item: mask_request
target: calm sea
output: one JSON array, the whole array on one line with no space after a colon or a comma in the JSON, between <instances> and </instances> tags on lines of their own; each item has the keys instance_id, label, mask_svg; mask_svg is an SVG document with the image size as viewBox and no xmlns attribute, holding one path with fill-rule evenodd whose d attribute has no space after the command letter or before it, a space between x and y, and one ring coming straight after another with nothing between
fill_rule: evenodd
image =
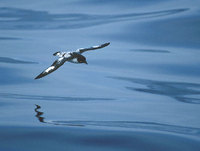
<instances>
[{"instance_id":1,"label":"calm sea","mask_svg":"<svg viewBox=\"0 0 200 151\"><path fill-rule=\"evenodd\" d=\"M7 151L120 151L200 151L200 145L200 25L200 0L195 0L76 0L50 0L46 1L36 0L32 1L22 0L1 0L0 5L0 151ZM84 53L87 59L88 65L66 63L55 72L41 79L33 80L36 76L53 63L57 58L51 54L57 51L72 51L77 49L101 44L106 42L112 43L107 47Z\"/></svg>"}]
</instances>

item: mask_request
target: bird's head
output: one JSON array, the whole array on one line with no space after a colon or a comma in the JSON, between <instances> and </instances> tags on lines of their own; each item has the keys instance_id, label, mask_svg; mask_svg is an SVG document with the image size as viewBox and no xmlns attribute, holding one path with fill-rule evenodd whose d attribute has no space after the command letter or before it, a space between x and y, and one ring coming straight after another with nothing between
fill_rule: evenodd
<instances>
[{"instance_id":1,"label":"bird's head","mask_svg":"<svg viewBox=\"0 0 200 151\"><path fill-rule=\"evenodd\" d=\"M80 55L77 59L79 63L83 63L88 64L85 57L81 55L81 57Z\"/></svg>"}]
</instances>

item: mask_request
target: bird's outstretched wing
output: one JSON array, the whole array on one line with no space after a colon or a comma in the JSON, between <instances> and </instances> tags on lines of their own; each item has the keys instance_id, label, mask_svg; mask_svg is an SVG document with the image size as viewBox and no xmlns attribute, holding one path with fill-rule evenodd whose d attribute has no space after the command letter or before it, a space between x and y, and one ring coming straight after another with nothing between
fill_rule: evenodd
<instances>
[{"instance_id":1,"label":"bird's outstretched wing","mask_svg":"<svg viewBox=\"0 0 200 151\"><path fill-rule=\"evenodd\" d=\"M62 57L67 53L65 52L57 51L59 52L55 52L53 55L55 56Z\"/></svg>"},{"instance_id":2,"label":"bird's outstretched wing","mask_svg":"<svg viewBox=\"0 0 200 151\"><path fill-rule=\"evenodd\" d=\"M41 78L51 73L56 70L65 63L63 62L59 62L59 60L56 60L53 64L41 73L34 79L38 79Z\"/></svg>"},{"instance_id":3,"label":"bird's outstretched wing","mask_svg":"<svg viewBox=\"0 0 200 151\"><path fill-rule=\"evenodd\" d=\"M67 61L69 61L73 59L74 59L75 56L71 55L71 54L70 52L67 56L61 57L55 61L54 62L54 63L40 74L34 79L38 79L43 77L51 73L56 70L61 66Z\"/></svg>"},{"instance_id":4,"label":"bird's outstretched wing","mask_svg":"<svg viewBox=\"0 0 200 151\"><path fill-rule=\"evenodd\" d=\"M76 50L76 52L81 53L85 52L86 51L98 49L103 48L109 45L111 43L105 43L97 46L93 46L89 48L80 48Z\"/></svg>"},{"instance_id":5,"label":"bird's outstretched wing","mask_svg":"<svg viewBox=\"0 0 200 151\"><path fill-rule=\"evenodd\" d=\"M49 74L57 69L55 66L51 66L49 67L36 77L35 79L38 79L43 77Z\"/></svg>"}]
</instances>

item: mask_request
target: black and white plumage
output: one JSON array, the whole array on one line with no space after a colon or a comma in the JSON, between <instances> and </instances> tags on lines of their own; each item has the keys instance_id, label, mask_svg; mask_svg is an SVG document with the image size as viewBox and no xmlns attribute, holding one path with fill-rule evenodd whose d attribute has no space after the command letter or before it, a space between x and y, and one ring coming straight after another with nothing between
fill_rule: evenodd
<instances>
[{"instance_id":1,"label":"black and white plumage","mask_svg":"<svg viewBox=\"0 0 200 151\"><path fill-rule=\"evenodd\" d=\"M36 77L35 79L38 79L43 77L51 73L56 70L61 66L67 61L73 63L83 63L87 64L86 58L81 54L86 51L98 49L108 46L111 43L104 43L104 44L96 46L93 46L89 48L80 48L75 51L71 52L63 52L59 51L54 53L53 55L56 56L60 57L49 67Z\"/></svg>"}]
</instances>

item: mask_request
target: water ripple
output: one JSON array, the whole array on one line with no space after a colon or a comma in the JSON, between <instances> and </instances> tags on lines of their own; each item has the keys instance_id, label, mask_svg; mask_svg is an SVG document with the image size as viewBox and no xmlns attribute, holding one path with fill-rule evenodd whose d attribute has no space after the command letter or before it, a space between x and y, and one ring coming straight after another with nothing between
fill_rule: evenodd
<instances>
[{"instance_id":1,"label":"water ripple","mask_svg":"<svg viewBox=\"0 0 200 151\"><path fill-rule=\"evenodd\" d=\"M37 64L37 62L26 61L15 59L8 57L0 57L0 62L4 63L8 63L21 64Z\"/></svg>"},{"instance_id":2,"label":"water ripple","mask_svg":"<svg viewBox=\"0 0 200 151\"><path fill-rule=\"evenodd\" d=\"M170 51L166 50L150 49L132 49L129 51L138 52L142 52L155 53L170 53Z\"/></svg>"},{"instance_id":3,"label":"water ripple","mask_svg":"<svg viewBox=\"0 0 200 151\"><path fill-rule=\"evenodd\" d=\"M21 38L13 37L0 37L0 40L21 40Z\"/></svg>"},{"instance_id":4,"label":"water ripple","mask_svg":"<svg viewBox=\"0 0 200 151\"><path fill-rule=\"evenodd\" d=\"M135 83L140 84L145 86L146 88L129 87L125 87L130 90L135 91L146 93L161 95L163 95L171 97L177 100L178 101L186 103L200 104L200 84L194 83L176 82L159 81L153 80L141 79L137 78L119 77L109 77L115 79L128 81L132 83ZM195 98L190 95L197 95Z\"/></svg>"},{"instance_id":5,"label":"water ripple","mask_svg":"<svg viewBox=\"0 0 200 151\"><path fill-rule=\"evenodd\" d=\"M144 19L158 17L162 16L171 15L183 12L189 10L188 8L173 9L169 10L157 11L141 13L135 13L121 14L115 15L111 14L107 15L83 14L50 14L49 12L45 11L40 11L24 9L5 7L1 7L0 10L0 23L0 29L22 30L28 30L49 29L72 29L81 28L99 25L116 22L127 21L133 20ZM8 19L11 18L10 20Z\"/></svg>"},{"instance_id":6,"label":"water ripple","mask_svg":"<svg viewBox=\"0 0 200 151\"><path fill-rule=\"evenodd\" d=\"M103 100L116 100L112 98L101 98L85 97L73 97L51 96L34 95L26 95L22 94L8 93L0 93L0 98L18 99L33 100L40 100L55 101L88 101Z\"/></svg>"}]
</instances>

